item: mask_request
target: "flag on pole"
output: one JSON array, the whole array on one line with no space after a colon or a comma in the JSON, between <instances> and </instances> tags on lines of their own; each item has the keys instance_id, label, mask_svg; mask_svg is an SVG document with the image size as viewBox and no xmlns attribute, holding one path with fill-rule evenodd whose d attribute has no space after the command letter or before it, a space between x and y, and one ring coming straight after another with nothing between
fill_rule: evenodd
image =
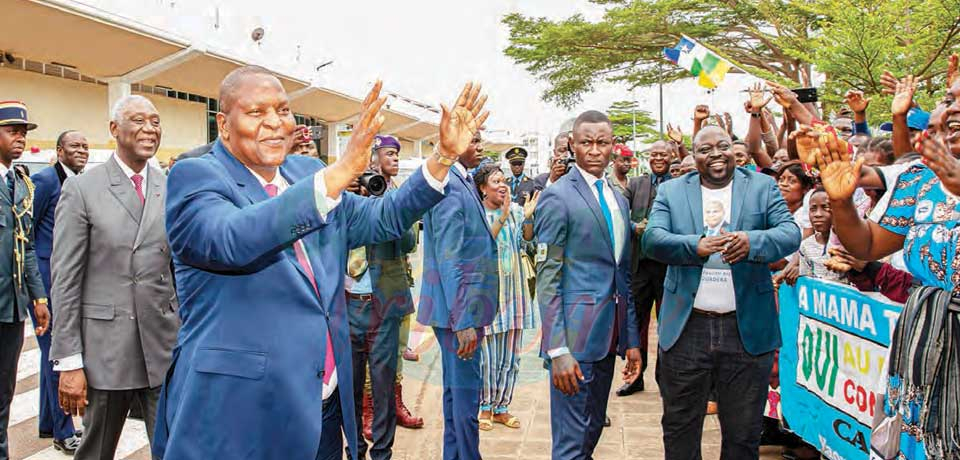
<instances>
[{"instance_id":1,"label":"flag on pole","mask_svg":"<svg viewBox=\"0 0 960 460\"><path fill-rule=\"evenodd\" d=\"M664 55L673 63L690 71L693 76L698 77L698 85L710 89L716 88L723 80L725 76L732 66L729 62L694 40L683 35L678 44L673 48L664 48Z\"/></svg>"}]
</instances>

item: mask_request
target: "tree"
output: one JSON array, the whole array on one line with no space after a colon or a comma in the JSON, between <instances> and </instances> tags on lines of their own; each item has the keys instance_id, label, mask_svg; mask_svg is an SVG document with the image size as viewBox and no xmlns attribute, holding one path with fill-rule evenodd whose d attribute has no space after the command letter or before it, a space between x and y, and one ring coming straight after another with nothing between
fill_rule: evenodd
<instances>
[{"instance_id":1,"label":"tree","mask_svg":"<svg viewBox=\"0 0 960 460\"><path fill-rule=\"evenodd\" d=\"M689 73L663 59L662 48L674 46L683 34L695 39L754 75L800 86L812 86L814 67L827 75L828 81L877 92L876 81L886 65L934 80L945 70L944 54L958 46L960 0L695 0L590 0L606 9L600 22L589 22L580 15L557 21L514 14L505 15L502 22L510 29L510 43L504 53L550 86L542 98L567 107L574 105L599 82L620 83L631 88L688 77Z\"/></svg>"},{"instance_id":2,"label":"tree","mask_svg":"<svg viewBox=\"0 0 960 460\"><path fill-rule=\"evenodd\" d=\"M634 113L636 117L636 126L637 140L641 142L651 142L660 138L660 134L656 126L657 122L649 112L638 108L637 102L631 101L619 101L612 104L608 110L607 113L613 125L613 131L614 135L627 139L631 139L633 135Z\"/></svg>"}]
</instances>

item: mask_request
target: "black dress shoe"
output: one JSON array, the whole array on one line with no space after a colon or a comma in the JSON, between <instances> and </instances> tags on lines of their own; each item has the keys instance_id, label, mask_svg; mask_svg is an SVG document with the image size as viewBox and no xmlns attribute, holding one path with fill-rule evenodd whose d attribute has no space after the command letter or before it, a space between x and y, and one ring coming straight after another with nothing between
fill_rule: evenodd
<instances>
[{"instance_id":1,"label":"black dress shoe","mask_svg":"<svg viewBox=\"0 0 960 460\"><path fill-rule=\"evenodd\" d=\"M609 417L608 416L604 418L606 419L605 420L603 426L606 427L610 427L611 425L611 421Z\"/></svg>"},{"instance_id":2,"label":"black dress shoe","mask_svg":"<svg viewBox=\"0 0 960 460\"><path fill-rule=\"evenodd\" d=\"M74 455L76 451L80 445L80 438L76 436L72 436L64 440L53 439L53 446L56 450L61 451L65 454L70 455Z\"/></svg>"},{"instance_id":3,"label":"black dress shoe","mask_svg":"<svg viewBox=\"0 0 960 460\"><path fill-rule=\"evenodd\" d=\"M616 395L619 397L629 396L635 393L644 391L644 382L642 376L638 376L633 382L625 384L616 391Z\"/></svg>"}]
</instances>

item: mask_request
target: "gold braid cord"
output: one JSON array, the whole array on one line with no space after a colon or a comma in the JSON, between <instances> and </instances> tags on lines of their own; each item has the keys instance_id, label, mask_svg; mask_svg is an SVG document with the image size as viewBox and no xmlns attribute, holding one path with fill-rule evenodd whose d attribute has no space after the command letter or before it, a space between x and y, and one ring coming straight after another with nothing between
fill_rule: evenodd
<instances>
[{"instance_id":1,"label":"gold braid cord","mask_svg":"<svg viewBox=\"0 0 960 460\"><path fill-rule=\"evenodd\" d=\"M19 207L14 203L12 209L14 216L14 254L16 270L17 287L18 291L23 289L25 257L27 245L30 241L25 230L24 216L32 221L32 205L35 187L29 177L18 172L17 176L23 179L27 188L27 195L22 201Z\"/></svg>"}]
</instances>

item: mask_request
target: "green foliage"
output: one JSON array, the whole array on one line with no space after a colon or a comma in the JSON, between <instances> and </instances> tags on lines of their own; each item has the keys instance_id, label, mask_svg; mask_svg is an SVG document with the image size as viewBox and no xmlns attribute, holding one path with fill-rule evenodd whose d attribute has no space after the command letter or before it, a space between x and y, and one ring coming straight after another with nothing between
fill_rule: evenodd
<instances>
[{"instance_id":1,"label":"green foliage","mask_svg":"<svg viewBox=\"0 0 960 460\"><path fill-rule=\"evenodd\" d=\"M636 115L636 126L637 140L641 142L651 142L660 138L658 126L658 121L653 118L649 112L638 108L637 104L632 101L619 101L612 104L608 110L607 113L611 120L615 136L621 136L627 139L631 139L633 134L633 130L634 112Z\"/></svg>"},{"instance_id":2,"label":"green foliage","mask_svg":"<svg viewBox=\"0 0 960 460\"><path fill-rule=\"evenodd\" d=\"M606 9L602 21L590 23L580 15L557 21L511 14L502 18L510 33L510 45L503 52L551 87L542 95L543 99L571 108L599 82L619 83L631 88L689 77L689 73L664 59L661 49L674 46L682 34L694 38L752 74L797 86L810 86L814 69L828 76L824 94L828 102L838 103L846 89L858 88L869 94L879 94L879 77L886 68L900 76L909 73L921 76L924 91L931 95L941 88L948 53L960 47L960 0L695 0L590 0Z\"/></svg>"}]
</instances>

